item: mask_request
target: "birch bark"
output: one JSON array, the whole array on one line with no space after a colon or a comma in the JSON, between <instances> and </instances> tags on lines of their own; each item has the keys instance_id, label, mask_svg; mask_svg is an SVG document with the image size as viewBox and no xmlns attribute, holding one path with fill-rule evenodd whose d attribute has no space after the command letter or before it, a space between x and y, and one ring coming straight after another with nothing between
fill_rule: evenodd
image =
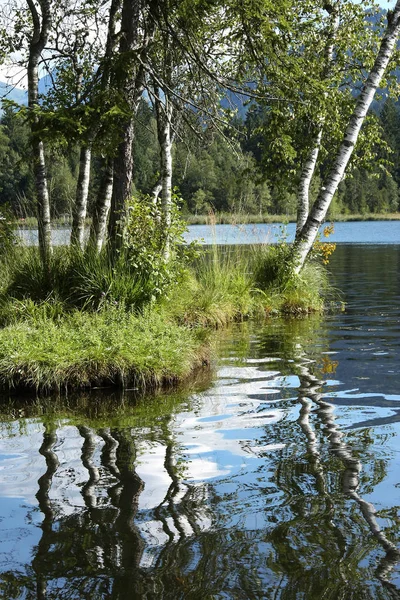
<instances>
[{"instance_id":1,"label":"birch bark","mask_svg":"<svg viewBox=\"0 0 400 600\"><path fill-rule=\"evenodd\" d=\"M44 264L48 264L52 253L50 205L46 174L46 169L44 145L40 135L38 117L35 110L38 105L38 67L41 54L46 46L51 26L51 17L50 0L38 0L40 12L34 0L27 0L33 23L33 32L29 47L29 53L27 74L28 78L28 106L31 112L31 142L37 201L38 234L41 258Z\"/></svg>"},{"instance_id":2,"label":"birch bark","mask_svg":"<svg viewBox=\"0 0 400 600\"><path fill-rule=\"evenodd\" d=\"M163 129L162 146L162 183L161 202L162 222L166 233L165 237L164 256L165 260L169 260L170 254L170 231L172 218L171 214L172 208L172 148L171 129L172 107L166 97L165 110L165 120Z\"/></svg>"},{"instance_id":3,"label":"birch bark","mask_svg":"<svg viewBox=\"0 0 400 600\"><path fill-rule=\"evenodd\" d=\"M172 146L173 142L172 123L173 106L165 91L163 100L161 100L159 88L154 84L155 106L156 110L158 139L160 147L161 169L159 188L159 193L161 193L161 222L165 232L164 247L164 256L165 260L169 260L170 254L170 230L172 219L171 213L172 209Z\"/></svg>"},{"instance_id":4,"label":"birch bark","mask_svg":"<svg viewBox=\"0 0 400 600\"><path fill-rule=\"evenodd\" d=\"M91 145L85 145L81 147L80 155L79 170L75 201L73 213L73 219L71 233L71 245L83 249L84 245L85 222L87 211L87 205L90 179L91 159Z\"/></svg>"},{"instance_id":5,"label":"birch bark","mask_svg":"<svg viewBox=\"0 0 400 600\"><path fill-rule=\"evenodd\" d=\"M309 196L311 183L317 164L322 140L325 118L322 114L318 121L317 128L317 132L314 138L312 147L304 164L302 171L298 189L297 202L296 238L299 236L307 220L309 212L310 200ZM329 30L325 54L325 60L324 79L328 78L332 68L334 53L334 45L339 26L339 0L334 6L329 4L324 7L329 13ZM326 100L327 94L324 95Z\"/></svg>"},{"instance_id":6,"label":"birch bark","mask_svg":"<svg viewBox=\"0 0 400 600\"><path fill-rule=\"evenodd\" d=\"M113 181L113 158L106 158L103 162L103 171L100 186L95 205L89 237L89 242L91 246L96 248L97 252L100 252L104 244L107 230L107 222L111 201ZM101 79L100 89L102 94L106 94L110 87L111 67L112 60L116 47L116 35L118 15L122 4L122 0L112 0L110 10L108 24L106 47L102 63L99 68L99 72ZM87 174L81 176L85 183L82 187L85 192L85 196L82 201L82 205L81 215L86 214L87 206L87 196L90 173L90 166L87 159L88 152L82 147L81 156L83 160L80 162L81 172ZM99 124L95 124L92 129L87 150L90 150L95 139L99 131ZM78 238L79 244L83 248L83 237L80 233L74 237ZM77 207L79 203L78 198L79 192L77 189ZM84 217L82 219L82 231Z\"/></svg>"},{"instance_id":7,"label":"birch bark","mask_svg":"<svg viewBox=\"0 0 400 600\"><path fill-rule=\"evenodd\" d=\"M90 232L90 239L89 243L96 248L97 252L100 252L105 242L105 238L107 229L107 220L111 202L113 182L113 158L107 158L105 163L99 191L93 216L92 224Z\"/></svg>"},{"instance_id":8,"label":"birch bark","mask_svg":"<svg viewBox=\"0 0 400 600\"><path fill-rule=\"evenodd\" d=\"M300 234L295 241L292 252L295 272L300 272L317 236L320 225L325 217L330 204L339 184L342 179L358 138L359 133L375 94L393 53L400 31L400 0L397 0L394 10L388 14L388 22L386 31L381 43L380 48L373 67L363 87L348 125L336 158L326 180L321 188L319 195Z\"/></svg>"},{"instance_id":9,"label":"birch bark","mask_svg":"<svg viewBox=\"0 0 400 600\"><path fill-rule=\"evenodd\" d=\"M307 158L302 170L297 196L297 208L296 231L296 237L299 236L307 220L309 212L309 203L310 205L309 195L310 187L317 163L321 144L323 129L321 122L319 130L315 139L314 144Z\"/></svg>"},{"instance_id":10,"label":"birch bark","mask_svg":"<svg viewBox=\"0 0 400 600\"><path fill-rule=\"evenodd\" d=\"M150 193L152 199L153 205L157 206L160 194L161 194L162 189L162 185L161 178L159 178L153 187Z\"/></svg>"}]
</instances>

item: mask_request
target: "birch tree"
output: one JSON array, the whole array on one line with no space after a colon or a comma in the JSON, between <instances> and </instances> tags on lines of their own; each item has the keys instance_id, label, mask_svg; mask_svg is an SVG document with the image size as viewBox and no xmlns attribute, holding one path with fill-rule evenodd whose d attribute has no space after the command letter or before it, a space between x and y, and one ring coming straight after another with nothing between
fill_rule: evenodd
<instances>
[{"instance_id":1,"label":"birch tree","mask_svg":"<svg viewBox=\"0 0 400 600\"><path fill-rule=\"evenodd\" d=\"M44 144L40 130L40 125L37 111L39 102L38 83L39 79L38 70L40 58L48 40L52 25L51 4L50 0L38 0L37 4L35 0L27 0L28 6L32 21L32 32L30 37L27 72L28 80L28 105L30 114L32 134L31 138L33 162L36 186L39 246L43 263L48 265L52 251L51 238L51 225L49 195L47 186Z\"/></svg>"},{"instance_id":2,"label":"birch tree","mask_svg":"<svg viewBox=\"0 0 400 600\"><path fill-rule=\"evenodd\" d=\"M85 222L87 211L87 204L89 191L91 162L92 149L90 144L86 145L82 145L80 152L79 169L75 200L73 208L73 216L71 232L71 245L79 247L82 249L84 248Z\"/></svg>"},{"instance_id":3,"label":"birch tree","mask_svg":"<svg viewBox=\"0 0 400 600\"><path fill-rule=\"evenodd\" d=\"M172 147L176 135L183 135L182 131L197 129L199 137L203 136L206 128L222 131L228 124L220 101L227 95L224 86L232 87L229 53L234 44L227 47L224 25L227 21L223 7L218 1L205 4L199 0L192 3L165 0L160 11L158 32L149 59L147 87L157 120L157 131L160 150L160 177L151 192L155 203L160 195L160 218L165 234L165 259L168 260L170 253L170 231L172 219Z\"/></svg>"},{"instance_id":4,"label":"birch tree","mask_svg":"<svg viewBox=\"0 0 400 600\"><path fill-rule=\"evenodd\" d=\"M90 183L92 151L96 151L96 140L102 133L103 122L111 100L110 85L110 75L111 63L116 44L116 19L122 1L116 0L107 3L95 1L76 0L72 3L68 0L61 1L53 27L51 42L47 50L50 55L48 70L52 85L43 104L44 118L48 115L53 136L59 136L69 146L76 144L80 149L80 155L71 233L71 244L83 249L85 242L85 223ZM95 214L102 214L101 210ZM96 70L95 65L100 65Z\"/></svg>"},{"instance_id":5,"label":"birch tree","mask_svg":"<svg viewBox=\"0 0 400 600\"><path fill-rule=\"evenodd\" d=\"M325 181L324 181L317 199L300 234L294 244L292 255L296 274L300 272L317 236L320 225L325 217L330 204L340 182L344 178L345 171L354 150L360 131L377 90L380 85L395 49L400 31L400 0L398 0L393 11L388 12L386 30L373 66L357 100L355 108L347 126L342 142L333 164Z\"/></svg>"},{"instance_id":6,"label":"birch tree","mask_svg":"<svg viewBox=\"0 0 400 600\"><path fill-rule=\"evenodd\" d=\"M108 218L111 204L114 176L113 178L114 168L113 159L111 154L103 156L102 164L103 168L101 181L92 217L92 222L89 240L90 244L96 248L97 252L100 252L105 243L106 238ZM108 22L106 47L103 59L99 69L100 73L100 87L101 91L100 100L107 94L110 88L113 57L116 49L117 29L118 15L121 9L121 4L122 0L112 0L110 7Z\"/></svg>"},{"instance_id":7,"label":"birch tree","mask_svg":"<svg viewBox=\"0 0 400 600\"><path fill-rule=\"evenodd\" d=\"M165 232L165 240L164 255L166 260L169 260L170 250L170 236L169 232L171 225L172 193L172 146L173 140L172 127L173 105L168 93L164 94L163 100L161 100L160 91L157 85L154 85L154 104L156 111L158 137L160 148L160 162L161 166L160 181L156 186L153 192L155 199L157 191L161 196L161 223Z\"/></svg>"},{"instance_id":8,"label":"birch tree","mask_svg":"<svg viewBox=\"0 0 400 600\"><path fill-rule=\"evenodd\" d=\"M92 222L90 231L89 244L96 249L97 253L101 251L105 243L107 228L107 224L108 216L111 204L112 191L113 187L113 157L104 157L102 163L102 173L99 190L97 195L96 202L93 212L92 218Z\"/></svg>"},{"instance_id":9,"label":"birch tree","mask_svg":"<svg viewBox=\"0 0 400 600\"><path fill-rule=\"evenodd\" d=\"M265 120L262 130L262 172L274 186L287 189L297 195L297 236L309 215L311 180L321 177L338 149L343 131L354 107L355 99L351 89L364 79L364 73L371 68L379 39L379 22L376 6L372 0L360 4L347 0L307 0L271 3L265 0L258 0L259 11L248 8L240 13L244 31L258 31L252 39L249 33L244 40L242 70L247 78L254 77ZM374 136L363 136L364 155L370 153L372 144L376 143L376 126L371 119L369 126L375 129Z\"/></svg>"},{"instance_id":10,"label":"birch tree","mask_svg":"<svg viewBox=\"0 0 400 600\"><path fill-rule=\"evenodd\" d=\"M300 180L297 192L297 208L296 231L296 237L299 235L308 217L310 201L310 185L316 168L322 141L325 115L321 114L317 119L314 136L308 153L301 169ZM329 14L328 24L326 35L326 46L323 57L325 62L323 77L328 80L331 71L334 59L334 51L336 38L340 22L339 12L340 4L337 2L333 4L325 3L323 7ZM327 90L323 95L328 96Z\"/></svg>"}]
</instances>

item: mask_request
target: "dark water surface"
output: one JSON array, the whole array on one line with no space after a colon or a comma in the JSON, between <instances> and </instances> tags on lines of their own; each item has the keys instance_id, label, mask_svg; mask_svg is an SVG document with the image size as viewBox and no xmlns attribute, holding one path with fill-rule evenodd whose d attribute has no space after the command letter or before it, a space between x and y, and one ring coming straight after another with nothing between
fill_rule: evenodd
<instances>
[{"instance_id":1,"label":"dark water surface","mask_svg":"<svg viewBox=\"0 0 400 600\"><path fill-rule=\"evenodd\" d=\"M338 247L331 264L334 279L348 303L346 312L321 318L238 325L221 335L216 379L190 392L167 395L131 406L129 394L101 399L93 395L62 403L39 402L27 408L14 404L0 426L0 598L140 599L383 599L400 598L400 245L344 245Z\"/></svg>"}]
</instances>

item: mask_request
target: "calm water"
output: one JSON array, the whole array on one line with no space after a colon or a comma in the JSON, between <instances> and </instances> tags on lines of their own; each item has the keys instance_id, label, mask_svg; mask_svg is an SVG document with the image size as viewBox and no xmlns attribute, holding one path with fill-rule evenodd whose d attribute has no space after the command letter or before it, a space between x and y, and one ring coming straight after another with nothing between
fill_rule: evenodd
<instances>
[{"instance_id":1,"label":"calm water","mask_svg":"<svg viewBox=\"0 0 400 600\"><path fill-rule=\"evenodd\" d=\"M190 226L186 235L186 241L198 240L206 244L211 244L215 242L219 244L241 244L264 243L275 243L285 238L290 242L294 240L295 226L294 222L287 225L278 224L218 225L214 227L207 225L200 225ZM330 236L329 241L342 243L395 244L400 244L400 221L379 221L375 222L348 222L336 223L334 233ZM53 230L53 244L58 245L64 245L69 243L70 231L67 227ZM20 235L26 244L37 244L38 238L38 230L20 230Z\"/></svg>"},{"instance_id":2,"label":"calm water","mask_svg":"<svg viewBox=\"0 0 400 600\"><path fill-rule=\"evenodd\" d=\"M135 408L129 395L87 396L64 403L38 402L28 407L12 404L0 427L0 598L143 599L391 599L400 597L400 245L339 245L331 264L334 279L348 303L346 312L321 318L238 325L221 335L216 376L211 382L199 382L197 389L141 402Z\"/></svg>"}]
</instances>

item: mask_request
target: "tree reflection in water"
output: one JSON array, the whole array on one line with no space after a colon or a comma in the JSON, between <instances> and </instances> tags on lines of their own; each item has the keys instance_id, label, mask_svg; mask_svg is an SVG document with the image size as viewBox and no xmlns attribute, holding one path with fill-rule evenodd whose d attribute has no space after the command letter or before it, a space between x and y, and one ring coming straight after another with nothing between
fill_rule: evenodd
<instances>
[{"instance_id":1,"label":"tree reflection in water","mask_svg":"<svg viewBox=\"0 0 400 600\"><path fill-rule=\"evenodd\" d=\"M47 593L46 570L41 566L49 560L49 552L53 537L53 525L56 519L56 513L49 496L53 477L57 470L59 465L59 461L57 455L54 450L57 440L56 432L53 425L45 424L44 427L43 442L38 452L45 458L47 468L45 473L41 476L38 482L39 488L36 496L40 510L44 516L41 527L42 529L42 536L38 545L36 554L32 562L32 567L36 576L36 588L38 600L46 599Z\"/></svg>"},{"instance_id":2,"label":"tree reflection in water","mask_svg":"<svg viewBox=\"0 0 400 600\"><path fill-rule=\"evenodd\" d=\"M316 413L325 429L331 453L338 457L344 466L342 477L342 487L343 493L356 502L372 534L382 547L386 554L381 559L374 573L389 591L389 597L400 598L400 591L390 583L389 576L394 566L400 562L400 551L394 543L389 540L378 524L376 517L377 512L373 504L363 499L357 491L360 484L360 474L362 470L362 463L354 454L350 446L345 443L343 434L336 421L334 413L335 406L324 399L322 391L324 382L311 374L306 360L297 368L300 381L299 398L302 405L299 422L308 441L307 446L313 466L320 493L326 494L325 477L320 455L318 451L315 432L310 425L309 418L313 401L317 407ZM344 587L346 584L346 579L341 571ZM342 590L341 597L345 598L350 597L345 595ZM332 509L332 518L334 514Z\"/></svg>"},{"instance_id":3,"label":"tree reflection in water","mask_svg":"<svg viewBox=\"0 0 400 600\"><path fill-rule=\"evenodd\" d=\"M69 511L55 482L60 477L63 425L49 419L45 422L40 453L46 461L46 470L38 480L37 502L42 515L41 536L25 574L3 573L1 583L6 598L47 599L199 599L218 598L367 600L400 598L400 591L390 580L400 561L398 518L392 517L393 528L381 526L375 507L364 496L365 482L362 478L362 455L374 460L370 437L359 435L356 451L347 431L340 427L335 416L335 410L314 361L304 356L298 340L288 346L287 335L284 331L273 340L281 358L281 375L296 375L300 381L298 391L287 390L279 396L264 394L262 386L248 395L249 405L242 402L243 414L280 408L281 419L258 428L258 439L243 438L239 444L243 466L224 475L200 479L190 478L186 470L190 459L178 439L176 417L179 409L151 416L141 424L128 418L114 419L108 428L82 417L74 431L81 447L80 462L86 479L79 489L83 504ZM163 496L149 504L141 502L147 492L140 461L145 445L150 455L155 447L162 457L160 465L165 484ZM368 488L369 494L385 477L385 469L373 469ZM63 474L69 469L64 455ZM224 464L234 459L229 455Z\"/></svg>"}]
</instances>

